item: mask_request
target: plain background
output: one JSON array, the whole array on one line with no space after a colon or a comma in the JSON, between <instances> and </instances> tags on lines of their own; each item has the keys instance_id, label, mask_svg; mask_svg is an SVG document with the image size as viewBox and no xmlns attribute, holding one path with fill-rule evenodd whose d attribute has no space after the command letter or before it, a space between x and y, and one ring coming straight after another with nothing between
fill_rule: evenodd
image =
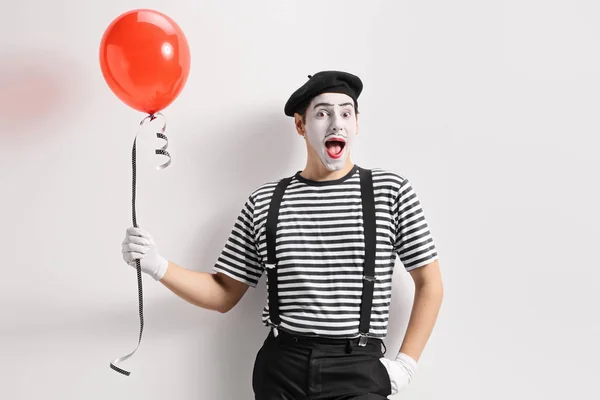
<instances>
[{"instance_id":1,"label":"plain background","mask_svg":"<svg viewBox=\"0 0 600 400\"><path fill-rule=\"evenodd\" d=\"M122 366L133 373L127 378L109 369L109 362L134 350L139 330L136 276L121 259L121 242L131 221L131 145L143 115L128 108L112 94L102 78L98 58L99 41L108 24L121 13L136 8L154 8L172 17L186 33L192 53L191 75L180 97L165 112L172 166L160 172L153 168L165 160L153 152L164 143L147 130L138 139L138 222L153 235L163 255L186 268L209 272L220 252L238 212L250 192L259 185L300 171L305 165L305 145L282 108L289 95L312 74L323 69L341 69L360 75L366 87L360 100L360 132L352 159L361 166L390 168L409 178L420 198L439 252L445 287L444 304L414 380L397 399L598 399L598 387L600 271L596 255L600 236L598 204L600 77L600 2L590 0L430 1L77 1L5 0L0 18L0 206L2 276L0 280L0 397L8 399L252 399L250 378L255 354L267 332L259 320L266 293L264 281L225 316L191 306L145 275L145 328L140 350ZM399 349L410 311L414 286L398 260L394 283L394 300L388 347L390 357Z\"/></svg>"}]
</instances>

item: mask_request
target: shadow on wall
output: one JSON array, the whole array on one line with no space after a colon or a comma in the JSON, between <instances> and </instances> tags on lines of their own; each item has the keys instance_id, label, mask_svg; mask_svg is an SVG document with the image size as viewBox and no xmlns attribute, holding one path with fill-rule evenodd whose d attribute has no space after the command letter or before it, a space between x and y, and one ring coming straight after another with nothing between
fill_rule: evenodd
<instances>
[{"instance_id":1,"label":"shadow on wall","mask_svg":"<svg viewBox=\"0 0 600 400\"><path fill-rule=\"evenodd\" d=\"M295 156L303 157L306 151L304 142L296 133L293 120L273 110L265 111L261 109L246 109L242 112L236 112L235 118L225 124L219 124L207 132L203 126L195 121L190 121L194 134L198 139L192 152L198 156L194 158L191 168L207 172L202 177L204 187L217 189L224 188L226 193L243 193L247 198L248 190L252 190L262 183L279 179L304 167L304 160L302 165L291 164ZM210 160L213 164L208 166L206 160Z\"/></svg>"},{"instance_id":2,"label":"shadow on wall","mask_svg":"<svg viewBox=\"0 0 600 400\"><path fill-rule=\"evenodd\" d=\"M240 115L234 123L225 125L222 131L210 132L214 139L208 149L203 147L205 142L198 142L198 153L207 155L195 158L191 168L206 171L202 176L203 187L210 188L206 195L212 197L216 202L208 214L210 219L207 225L199 227L198 239L191 243L187 251L191 254L197 253L199 242L204 241L201 245L207 249L203 254L219 254L239 212L250 194L262 184L278 180L283 177L293 174L297 169L302 169L305 165L292 165L293 156L302 155L306 152L304 143L295 132L292 121L283 119L277 114L256 112L251 114ZM203 259L193 260L195 265L212 265L215 259ZM205 159L217 159L220 165L207 167ZM207 238L204 234L207 230L214 233ZM223 153L217 158L213 153ZM229 198L236 199L232 201L222 201ZM229 132L236 132L232 136Z\"/></svg>"},{"instance_id":3,"label":"shadow on wall","mask_svg":"<svg viewBox=\"0 0 600 400\"><path fill-rule=\"evenodd\" d=\"M0 54L0 134L27 130L45 123L54 118L58 117L67 106L77 85L73 84L73 80L77 67L72 61L59 55L37 50L31 50Z\"/></svg>"},{"instance_id":4,"label":"shadow on wall","mask_svg":"<svg viewBox=\"0 0 600 400\"><path fill-rule=\"evenodd\" d=\"M304 141L296 134L292 119L276 113L258 111L240 113L232 123L223 125L223 129L210 133L214 139L211 143L211 149L199 148L198 152L222 152L222 163L205 174L203 186L211 189L211 193L223 193L241 200L233 203L233 210L228 206L211 210L210 217L204 225L198 228L196 239L185 251L191 255L191 265L201 266L202 270L210 271L222 249L232 228L238 213L249 194L260 185L293 174L296 170L303 169L304 165L292 165L295 155L301 159L305 152ZM213 355L215 375L223 378L213 383L223 399L250 399L252 370L255 356L268 332L261 322L261 313L266 300L265 279L263 275L257 288L250 288L239 304L222 318L219 329L211 331L215 336L212 342L218 346ZM202 161L205 157L198 157L191 168L206 168ZM204 146L204 142L200 142L198 146ZM212 235L205 235L206 230Z\"/></svg>"}]
</instances>

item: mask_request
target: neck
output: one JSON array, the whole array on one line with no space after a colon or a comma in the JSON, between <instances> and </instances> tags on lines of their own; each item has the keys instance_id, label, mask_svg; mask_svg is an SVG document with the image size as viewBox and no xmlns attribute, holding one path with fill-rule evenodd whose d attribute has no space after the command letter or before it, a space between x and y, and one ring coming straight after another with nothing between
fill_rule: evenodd
<instances>
[{"instance_id":1,"label":"neck","mask_svg":"<svg viewBox=\"0 0 600 400\"><path fill-rule=\"evenodd\" d=\"M341 170L331 171L324 166L322 162L314 163L307 162L306 166L300 174L304 178L315 181L325 181L338 179L344 177L354 167L354 163L350 160L349 156L344 166Z\"/></svg>"}]
</instances>

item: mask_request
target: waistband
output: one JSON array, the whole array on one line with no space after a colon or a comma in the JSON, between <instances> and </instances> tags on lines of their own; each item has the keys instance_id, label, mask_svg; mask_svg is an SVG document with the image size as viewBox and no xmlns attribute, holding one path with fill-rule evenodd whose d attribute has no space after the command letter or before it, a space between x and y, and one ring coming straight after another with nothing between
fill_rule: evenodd
<instances>
[{"instance_id":1,"label":"waistband","mask_svg":"<svg viewBox=\"0 0 600 400\"><path fill-rule=\"evenodd\" d=\"M366 350L374 350L381 351L383 345L383 352L385 355L386 349L385 344L381 339L369 337L366 342L365 346L359 346L360 337L354 338L331 338L316 336L306 336L288 332L278 329L278 333L276 337L272 329L271 328L267 340L275 341L286 344L307 347L319 347L323 346L332 347L338 347L342 348L347 352L352 352L352 349L357 348L362 348Z\"/></svg>"}]
</instances>

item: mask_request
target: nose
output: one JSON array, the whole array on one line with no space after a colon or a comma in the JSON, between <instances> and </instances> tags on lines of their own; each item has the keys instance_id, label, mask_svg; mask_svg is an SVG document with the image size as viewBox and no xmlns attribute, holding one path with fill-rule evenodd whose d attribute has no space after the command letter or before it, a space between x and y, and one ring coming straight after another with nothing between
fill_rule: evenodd
<instances>
[{"instance_id":1,"label":"nose","mask_svg":"<svg viewBox=\"0 0 600 400\"><path fill-rule=\"evenodd\" d=\"M337 132L341 131L343 126L342 122L342 118L340 116L336 115L333 120L332 123L332 130L333 132Z\"/></svg>"}]
</instances>

